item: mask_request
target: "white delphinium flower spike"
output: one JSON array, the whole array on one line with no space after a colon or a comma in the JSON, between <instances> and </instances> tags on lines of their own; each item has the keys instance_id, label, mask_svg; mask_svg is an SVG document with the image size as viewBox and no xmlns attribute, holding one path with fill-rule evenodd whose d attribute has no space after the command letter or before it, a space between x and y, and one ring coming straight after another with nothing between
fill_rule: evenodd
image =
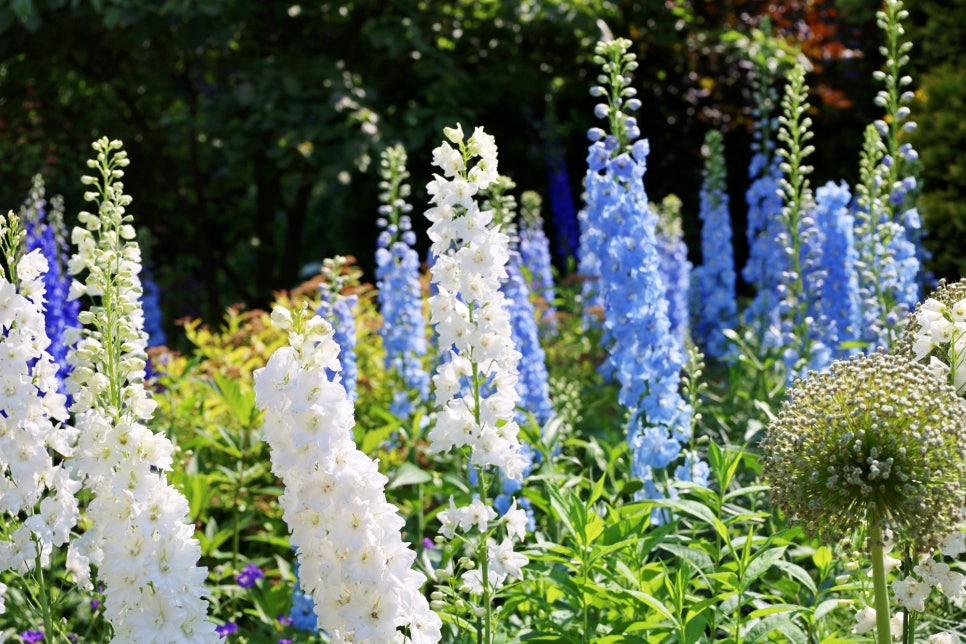
<instances>
[{"instance_id":1,"label":"white delphinium flower spike","mask_svg":"<svg viewBox=\"0 0 966 644\"><path fill-rule=\"evenodd\" d=\"M154 434L146 425L156 406L144 386L147 338L140 301L142 290L139 278L141 258L127 206L131 203L120 180L129 161L119 142L104 138L94 143L96 157L87 164L98 176L83 177L82 182L91 188L84 198L99 205L97 214L81 212L71 238L77 250L68 263L73 276L72 297L87 295L93 304L78 317L84 327L75 331L67 359L74 369L66 382L67 392L73 396L77 444L69 463L70 470L94 495L87 509L90 528L70 544L67 559L68 569L77 583L91 586L91 565L97 565L97 581L104 585L104 614L114 628L114 642L165 642L200 643L217 641L214 624L207 622L206 569L196 566L202 551L187 520L189 503L166 479L165 471L171 469L173 446L164 435Z\"/></svg>"},{"instance_id":2,"label":"white delphinium flower spike","mask_svg":"<svg viewBox=\"0 0 966 644\"><path fill-rule=\"evenodd\" d=\"M46 333L44 316L45 296L44 278L48 268L47 261L39 249L23 255L23 229L17 216L12 213L0 217L0 249L8 271L0 263L0 522L6 525L10 539L0 540L0 572L11 570L23 573L33 569L39 559L41 566L48 566L52 550L66 544L79 517L78 503L74 495L80 485L63 467L64 459L70 455L74 436L73 430L62 425L67 416L65 395L58 393L57 366L47 349L50 343Z\"/></svg>"},{"instance_id":3,"label":"white delphinium flower spike","mask_svg":"<svg viewBox=\"0 0 966 644\"><path fill-rule=\"evenodd\" d=\"M289 344L275 351L265 367L254 372L256 403L265 411L263 434L271 449L272 472L286 483L280 501L300 565L299 582L314 601L318 624L339 641L382 643L409 641L418 644L439 642L443 625L419 590L426 577L411 568L416 555L400 537L405 522L385 496L386 477L378 471L376 463L357 448L352 438L354 409L339 376L339 350L330 325L319 316L310 316L305 305L293 313L277 307L271 316L276 325L288 331ZM404 638L396 628L408 626L410 638Z\"/></svg>"}]
</instances>

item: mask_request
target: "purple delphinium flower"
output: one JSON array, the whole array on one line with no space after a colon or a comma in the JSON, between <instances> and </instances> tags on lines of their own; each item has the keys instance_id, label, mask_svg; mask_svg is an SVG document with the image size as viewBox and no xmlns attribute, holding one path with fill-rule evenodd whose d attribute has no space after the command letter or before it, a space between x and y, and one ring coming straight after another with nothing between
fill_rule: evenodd
<instances>
[{"instance_id":1,"label":"purple delphinium flower","mask_svg":"<svg viewBox=\"0 0 966 644\"><path fill-rule=\"evenodd\" d=\"M238 625L233 622L227 622L223 624L216 627L215 632L221 637L226 637L238 631Z\"/></svg>"},{"instance_id":2,"label":"purple delphinium flower","mask_svg":"<svg viewBox=\"0 0 966 644\"><path fill-rule=\"evenodd\" d=\"M65 330L79 326L77 319L80 308L80 300L68 300L71 279L66 270L69 247L63 217L63 199L58 196L52 198L48 207L42 175L35 175L30 195L24 206L23 219L26 232L25 251L30 252L39 248L48 262L48 270L44 277L46 305L45 314L46 333L51 343L47 349L58 365L58 374L62 389L64 380L71 369L66 360L68 346L64 340Z\"/></svg>"},{"instance_id":3,"label":"purple delphinium flower","mask_svg":"<svg viewBox=\"0 0 966 644\"><path fill-rule=\"evenodd\" d=\"M32 643L40 642L44 640L44 632L40 630L28 630L23 632L20 636L22 641Z\"/></svg>"},{"instance_id":4,"label":"purple delphinium flower","mask_svg":"<svg viewBox=\"0 0 966 644\"><path fill-rule=\"evenodd\" d=\"M260 568L255 564L248 564L243 571L242 571L236 576L236 580L239 586L243 588L249 588L253 587L258 579L264 578L264 574Z\"/></svg>"},{"instance_id":5,"label":"purple delphinium flower","mask_svg":"<svg viewBox=\"0 0 966 644\"><path fill-rule=\"evenodd\" d=\"M548 174L548 195L553 225L556 231L555 239L558 256L562 258L572 257L579 259L580 245L580 231L566 162L561 155L550 155Z\"/></svg>"},{"instance_id":6,"label":"purple delphinium flower","mask_svg":"<svg viewBox=\"0 0 966 644\"><path fill-rule=\"evenodd\" d=\"M141 303L144 314L144 330L148 335L148 346L153 347L166 345L166 335L162 323L162 312L160 304L160 290L150 270L144 265L140 276L142 287Z\"/></svg>"},{"instance_id":7,"label":"purple delphinium flower","mask_svg":"<svg viewBox=\"0 0 966 644\"><path fill-rule=\"evenodd\" d=\"M706 134L704 151L705 157L704 179L701 187L699 217L702 222L701 238L702 264L694 273L693 319L696 338L707 354L715 358L723 358L728 351L728 344L723 333L724 329L735 329L737 324L736 279L728 195L726 189L726 171L724 155L723 135L718 130L711 130Z\"/></svg>"}]
</instances>

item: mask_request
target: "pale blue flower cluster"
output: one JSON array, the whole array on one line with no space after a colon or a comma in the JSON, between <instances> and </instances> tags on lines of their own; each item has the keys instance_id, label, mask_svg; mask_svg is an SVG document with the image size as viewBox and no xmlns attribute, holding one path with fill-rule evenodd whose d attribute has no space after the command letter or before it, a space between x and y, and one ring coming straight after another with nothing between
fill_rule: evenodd
<instances>
[{"instance_id":1,"label":"pale blue flower cluster","mask_svg":"<svg viewBox=\"0 0 966 644\"><path fill-rule=\"evenodd\" d=\"M430 377L423 363L427 350L426 324L419 280L419 256L414 247L415 239L409 216L402 215L396 225L382 218L378 221L383 230L378 237L375 272L378 290L377 299L383 320L380 332L386 353L385 368L399 374L402 386L395 393L390 411L401 418L406 418L412 413L414 401L410 392L414 392L416 401L428 401Z\"/></svg>"},{"instance_id":2,"label":"pale blue flower cluster","mask_svg":"<svg viewBox=\"0 0 966 644\"><path fill-rule=\"evenodd\" d=\"M519 249L520 265L527 268L529 275L529 290L542 298L545 304L543 319L552 325L556 314L554 303L556 297L549 241L544 230L544 222L540 213L540 197L535 193L527 192L522 195L522 215L519 228Z\"/></svg>"},{"instance_id":3,"label":"pale blue flower cluster","mask_svg":"<svg viewBox=\"0 0 966 644\"><path fill-rule=\"evenodd\" d=\"M821 288L826 324L822 338L824 345L830 348L834 359L844 359L856 354L856 348L842 345L857 341L861 320L860 316L856 265L858 258L854 245L854 217L849 208L851 196L848 184L843 181L837 184L830 181L815 191L816 205L815 221L818 229L824 232L824 252L822 256L824 267L824 281Z\"/></svg>"},{"instance_id":4,"label":"pale blue flower cluster","mask_svg":"<svg viewBox=\"0 0 966 644\"><path fill-rule=\"evenodd\" d=\"M723 358L728 352L728 345L722 330L737 328L736 277L729 205L730 199L726 189L726 175L722 134L712 129L706 137L704 178L700 194L699 217L702 223L701 237L702 263L694 272L695 293L693 299L694 332L697 340L708 355L715 358Z\"/></svg>"},{"instance_id":5,"label":"pale blue flower cluster","mask_svg":"<svg viewBox=\"0 0 966 644\"><path fill-rule=\"evenodd\" d=\"M507 278L501 286L507 300L510 319L512 340L522 356L517 366L518 373L517 390L520 396L520 405L517 412L517 422L522 425L528 421L526 412L530 412L539 426L543 426L553 413L553 409L549 394L548 373L545 361L545 352L540 343L535 310L530 298L530 291L522 274L521 267L524 263L520 254L511 253L507 271Z\"/></svg>"},{"instance_id":6,"label":"pale blue flower cluster","mask_svg":"<svg viewBox=\"0 0 966 644\"><path fill-rule=\"evenodd\" d=\"M628 441L632 450L631 474L645 482L644 495L662 496L653 484L653 468L667 468L681 453L681 445L691 438L691 406L681 397L680 386L684 357L671 331L656 239L657 216L649 206L643 183L649 146L646 140L638 140L640 132L632 113L641 105L635 97L621 66L611 63L621 71L612 75L611 81L615 94L594 112L608 114L613 132L609 135L599 128L591 128L586 185L588 224L584 237L595 241L594 253L599 259L599 272L609 364L620 384L619 401L628 411ZM597 46L613 59L636 66L633 57L621 49L621 40ZM591 93L601 97L608 90L596 86Z\"/></svg>"},{"instance_id":7,"label":"pale blue flower cluster","mask_svg":"<svg viewBox=\"0 0 966 644\"><path fill-rule=\"evenodd\" d=\"M823 296L823 291L828 272L825 261L825 248L826 234L817 226L815 208L809 203L800 214L797 228L798 262L801 284L794 284L799 278L791 268L780 275L779 293L784 297L779 304L779 313L781 320L781 341L784 348L783 359L788 370L787 377L789 383L806 374L808 370L823 371L832 361L832 349L826 343L829 323L825 310L827 304ZM796 244L791 241L791 231L787 228L780 235L777 240L788 248L794 248ZM797 367L803 353L807 353L803 364ZM804 301L801 306L794 300L800 296ZM801 293L793 295L800 287Z\"/></svg>"},{"instance_id":8,"label":"pale blue flower cluster","mask_svg":"<svg viewBox=\"0 0 966 644\"><path fill-rule=\"evenodd\" d=\"M659 257L659 267L665 295L668 303L668 317L671 333L678 345L678 349L683 354L686 350L686 343L690 335L690 310L689 303L692 265L688 258L688 248L684 241L680 218L681 201L676 197L672 195L664 199L658 209L658 223L655 235L656 245Z\"/></svg>"},{"instance_id":9,"label":"pale blue flower cluster","mask_svg":"<svg viewBox=\"0 0 966 644\"><path fill-rule=\"evenodd\" d=\"M756 290L754 298L743 313L744 322L755 329L763 345L767 347L777 347L781 345L779 312L778 305L783 298L780 292L780 275L788 269L789 261L786 249L779 240L787 235L782 217L782 199L778 191L781 178L780 159L774 154L771 158L758 151L753 157L748 170L752 181L746 193L747 213L747 237L749 245L749 255L741 277Z\"/></svg>"},{"instance_id":10,"label":"pale blue flower cluster","mask_svg":"<svg viewBox=\"0 0 966 644\"><path fill-rule=\"evenodd\" d=\"M341 379L350 400L354 403L358 398L357 384L358 372L355 351L357 340L353 310L358 301L358 296L354 294L346 295L341 292L341 280L335 278L334 282L320 284L321 302L315 314L330 322L334 330L334 340L340 349L338 359L342 366ZM334 378L334 373L327 371L329 379Z\"/></svg>"}]
</instances>

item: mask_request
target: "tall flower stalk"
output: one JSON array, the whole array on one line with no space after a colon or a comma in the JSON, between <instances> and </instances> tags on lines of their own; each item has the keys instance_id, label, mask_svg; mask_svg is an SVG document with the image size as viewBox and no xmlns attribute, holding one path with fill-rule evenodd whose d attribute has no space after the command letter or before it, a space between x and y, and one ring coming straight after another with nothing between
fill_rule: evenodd
<instances>
[{"instance_id":1,"label":"tall flower stalk","mask_svg":"<svg viewBox=\"0 0 966 644\"><path fill-rule=\"evenodd\" d=\"M706 135L703 150L705 161L700 199L699 217L702 222L701 236L702 264L694 272L693 314L696 339L712 358L723 358L727 352L727 343L722 331L737 327L736 278L729 204L729 197L727 193L723 135L719 130L709 130Z\"/></svg>"},{"instance_id":2,"label":"tall flower stalk","mask_svg":"<svg viewBox=\"0 0 966 644\"><path fill-rule=\"evenodd\" d=\"M114 628L114 642L147 641L210 642L217 640L214 625L206 620L205 569L197 566L201 548L193 536L194 527L186 522L189 506L184 496L168 483L165 473L172 466L173 446L165 436L152 433L146 425L156 406L144 386L147 339L140 302L142 292L139 276L141 258L130 213L126 213L132 199L123 193L123 170L129 162L120 142L102 138L93 144L97 157L87 162L94 175L83 177L82 182L91 188L84 198L97 205L97 213L81 212L71 237L76 249L67 266L74 278L70 297L86 296L92 305L78 317L84 327L76 332L68 360L73 368L65 386L72 397L77 443L68 462L69 471L93 494L87 508L88 526L84 534L70 542L66 563L77 584L91 589L92 566L96 566L97 581L104 586L104 614Z\"/></svg>"},{"instance_id":3,"label":"tall flower stalk","mask_svg":"<svg viewBox=\"0 0 966 644\"><path fill-rule=\"evenodd\" d=\"M358 282L359 271L351 266L350 259L342 255L324 259L322 269L323 281L319 287L321 297L319 306L316 313L328 321L333 328L339 352L342 382L353 403L358 399L357 382L357 370L355 350L357 342L354 309L358 301L358 294L345 292L347 286L351 286Z\"/></svg>"},{"instance_id":4,"label":"tall flower stalk","mask_svg":"<svg viewBox=\"0 0 966 644\"><path fill-rule=\"evenodd\" d=\"M54 551L67 543L80 515L76 493L80 485L63 462L71 453L75 432L62 424L68 417L63 394L58 393L60 385L57 365L49 351L44 319L45 285L48 263L40 248L24 254L25 233L18 216L0 216L0 315L0 572L15 571L26 582L20 590L29 596L38 608L45 633L64 636L53 610L55 593L44 571L49 565Z\"/></svg>"},{"instance_id":5,"label":"tall flower stalk","mask_svg":"<svg viewBox=\"0 0 966 644\"><path fill-rule=\"evenodd\" d=\"M542 200L539 194L533 191L525 191L521 196L521 213L519 229L519 254L521 265L527 268L526 274L527 284L531 293L542 299L542 313L541 320L552 328L555 323L555 288L549 240L544 230L544 221L541 214Z\"/></svg>"},{"instance_id":6,"label":"tall flower stalk","mask_svg":"<svg viewBox=\"0 0 966 644\"><path fill-rule=\"evenodd\" d=\"M377 299L382 317L382 325L379 331L385 350L385 368L392 374L398 384L389 410L401 418L409 418L415 405L428 401L430 380L423 363L427 350L426 327L420 283L420 266L419 257L414 247L416 241L409 214L413 208L406 200L410 194L406 165L407 157L403 145L395 145L383 151L380 163L381 191L378 223L381 229L377 242L376 261Z\"/></svg>"},{"instance_id":7,"label":"tall flower stalk","mask_svg":"<svg viewBox=\"0 0 966 644\"><path fill-rule=\"evenodd\" d=\"M401 531L405 522L385 496L386 477L378 471L377 464L358 449L352 439L354 407L340 377L339 347L330 324L320 317L309 315L306 304L293 312L278 306L272 312L273 323L288 334L288 344L275 351L264 368L254 372L256 402L265 412L263 433L271 448L272 472L284 481L285 491L279 500L298 558L300 587L313 598L317 624L338 641L376 643L404 641L429 644L439 642L441 623L420 591L426 577L412 569L416 553L402 541ZM409 637L403 640L399 627L408 629Z\"/></svg>"},{"instance_id":8,"label":"tall flower stalk","mask_svg":"<svg viewBox=\"0 0 966 644\"><path fill-rule=\"evenodd\" d=\"M775 134L777 127L775 112L779 99L776 88L777 58L766 49L753 59L754 73L752 80L754 131L753 154L749 167L750 187L746 190L748 258L742 270L742 278L755 289L754 299L742 313L744 322L754 328L762 346L776 348L781 345L779 311L780 298L780 277L788 263L784 248L777 239L784 231L781 215L782 200L779 194L779 183L782 177L780 166L781 161L776 152Z\"/></svg>"},{"instance_id":9,"label":"tall flower stalk","mask_svg":"<svg viewBox=\"0 0 966 644\"><path fill-rule=\"evenodd\" d=\"M905 318L919 300L920 253L916 246L921 235L919 216L912 199L916 186L915 175L906 174L918 155L909 143L900 143L901 133L915 129L915 123L909 120L910 110L908 106L915 96L907 89L913 80L902 72L909 62L908 53L913 44L902 40L902 21L908 16L900 0L887 0L884 11L877 12L877 25L885 32L887 44L879 49L885 58L884 69L877 72L874 77L886 86L876 95L875 104L885 109L886 115L866 128L860 162L860 178L856 198L856 245L859 263L859 293L861 297L864 334L862 338L871 348L891 349L898 339Z\"/></svg>"},{"instance_id":10,"label":"tall flower stalk","mask_svg":"<svg viewBox=\"0 0 966 644\"><path fill-rule=\"evenodd\" d=\"M58 365L61 381L66 377L68 370L66 358L68 348L63 338L67 328L78 326L77 316L80 310L80 303L76 300L68 300L71 279L66 270L67 255L69 251L63 217L63 198L55 195L48 202L42 174L34 177L31 192L22 212L22 217L26 231L26 251L40 249L47 261L48 269L45 275L46 302L45 317L46 331L51 343L49 351Z\"/></svg>"},{"instance_id":11,"label":"tall flower stalk","mask_svg":"<svg viewBox=\"0 0 966 644\"><path fill-rule=\"evenodd\" d=\"M657 216L649 207L643 181L649 147L646 140L639 140L640 130L632 113L641 107L628 76L637 66L634 54L628 52L630 41L620 39L597 44L595 60L604 69L591 93L604 99L595 107L595 114L608 122L609 133L598 127L589 130L588 172L586 181L588 212L594 213L592 231L599 263L599 286L603 305L605 341L609 350L608 367L620 384L619 401L628 412L627 439L632 451L631 474L645 482L644 497L663 497L653 473L669 466L679 455L682 447L691 437L691 408L681 395L681 373L685 358L671 333L665 289L661 279L656 237Z\"/></svg>"},{"instance_id":12,"label":"tall flower stalk","mask_svg":"<svg viewBox=\"0 0 966 644\"><path fill-rule=\"evenodd\" d=\"M822 331L827 325L822 308L821 288L824 283L823 250L823 236L815 222L815 203L808 176L814 169L804 161L815 151L809 142L813 137L808 109L805 69L797 64L788 74L788 81L783 98L778 137L782 145L778 151L783 176L778 183L783 201L781 232L777 241L786 248L788 264L780 275L780 311L783 350L789 383L809 368L820 370L831 362L831 351L821 343Z\"/></svg>"},{"instance_id":13,"label":"tall flower stalk","mask_svg":"<svg viewBox=\"0 0 966 644\"><path fill-rule=\"evenodd\" d=\"M507 277L506 264L509 258L509 237L494 224L492 210L481 210L474 197L497 180L497 149L494 139L478 127L468 139L460 126L443 130L447 139L433 151L433 164L442 171L427 187L432 205L426 212L434 259L430 273L437 292L430 298L431 322L435 325L441 354L446 356L433 377L437 414L429 433L430 451L440 453L456 449L467 460L476 480L476 497L469 506L456 506L452 499L450 508L440 513L442 538L451 539L457 536L471 549L470 557L477 564L461 575L465 590L478 599L479 612L475 615L477 641L484 644L493 643L495 624L494 595L508 578L520 578L527 557L513 552L513 544L523 536L523 531L509 528L510 511L498 522L490 504L491 486L498 471L510 480L521 480L530 461L521 448L514 416L519 397L516 388L520 355L512 340L509 311L499 284ZM508 526L502 543L493 539L500 524Z\"/></svg>"}]
</instances>

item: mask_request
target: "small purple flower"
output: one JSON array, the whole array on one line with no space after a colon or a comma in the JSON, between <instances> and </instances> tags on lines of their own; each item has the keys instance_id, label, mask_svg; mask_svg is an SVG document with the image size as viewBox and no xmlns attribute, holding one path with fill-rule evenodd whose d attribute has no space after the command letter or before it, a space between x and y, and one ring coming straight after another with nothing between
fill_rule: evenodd
<instances>
[{"instance_id":1,"label":"small purple flower","mask_svg":"<svg viewBox=\"0 0 966 644\"><path fill-rule=\"evenodd\" d=\"M282 627L292 625L293 620L289 615L278 614L277 619L279 623Z\"/></svg>"},{"instance_id":2,"label":"small purple flower","mask_svg":"<svg viewBox=\"0 0 966 644\"><path fill-rule=\"evenodd\" d=\"M435 549L436 546L434 540L428 537L424 537L422 540L422 544L425 549Z\"/></svg>"},{"instance_id":3,"label":"small purple flower","mask_svg":"<svg viewBox=\"0 0 966 644\"><path fill-rule=\"evenodd\" d=\"M224 624L216 627L216 633L221 637L226 637L233 633L237 632L238 628L238 624L231 622L227 622Z\"/></svg>"},{"instance_id":4,"label":"small purple flower","mask_svg":"<svg viewBox=\"0 0 966 644\"><path fill-rule=\"evenodd\" d=\"M99 607L101 603L100 599L95 598L91 600L91 609L92 611L96 611Z\"/></svg>"},{"instance_id":5,"label":"small purple flower","mask_svg":"<svg viewBox=\"0 0 966 644\"><path fill-rule=\"evenodd\" d=\"M27 630L20 635L22 641L32 643L39 642L44 639L44 635L43 631L36 630Z\"/></svg>"},{"instance_id":6,"label":"small purple flower","mask_svg":"<svg viewBox=\"0 0 966 644\"><path fill-rule=\"evenodd\" d=\"M279 639L277 644L292 644L292 640L288 639Z\"/></svg>"},{"instance_id":7,"label":"small purple flower","mask_svg":"<svg viewBox=\"0 0 966 644\"><path fill-rule=\"evenodd\" d=\"M248 564L244 570L237 575L236 580L239 586L243 588L249 588L253 587L258 579L264 578L264 574L258 566L254 564Z\"/></svg>"}]
</instances>

